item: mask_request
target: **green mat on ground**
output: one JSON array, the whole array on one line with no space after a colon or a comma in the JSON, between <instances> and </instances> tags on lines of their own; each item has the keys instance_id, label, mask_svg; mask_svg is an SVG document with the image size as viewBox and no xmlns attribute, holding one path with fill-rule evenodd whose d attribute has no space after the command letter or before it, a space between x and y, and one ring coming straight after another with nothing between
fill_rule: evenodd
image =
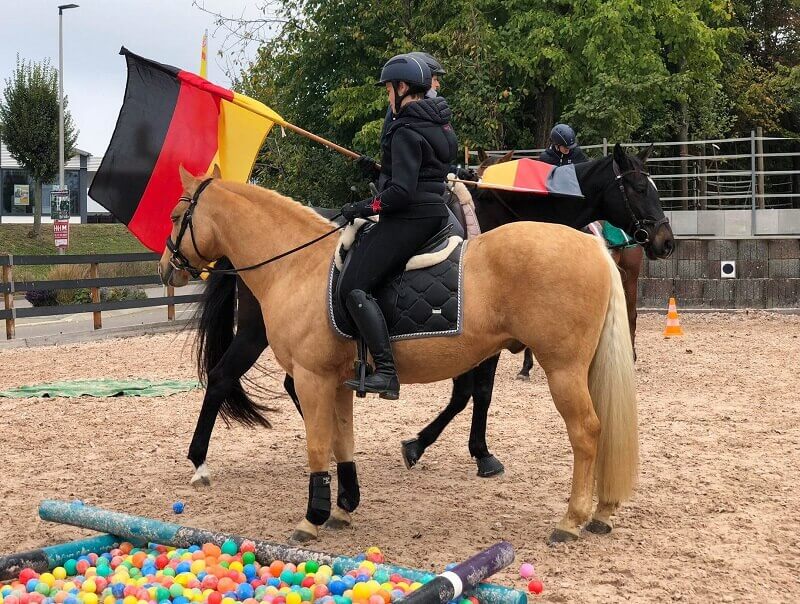
<instances>
[{"instance_id":1,"label":"green mat on ground","mask_svg":"<svg viewBox=\"0 0 800 604\"><path fill-rule=\"evenodd\" d=\"M158 397L167 396L196 389L201 387L200 382L189 380L169 380L153 381L142 379L131 379L127 380L82 380L58 382L19 387L0 392L0 397L13 398L70 397L89 396L94 397L139 396Z\"/></svg>"}]
</instances>

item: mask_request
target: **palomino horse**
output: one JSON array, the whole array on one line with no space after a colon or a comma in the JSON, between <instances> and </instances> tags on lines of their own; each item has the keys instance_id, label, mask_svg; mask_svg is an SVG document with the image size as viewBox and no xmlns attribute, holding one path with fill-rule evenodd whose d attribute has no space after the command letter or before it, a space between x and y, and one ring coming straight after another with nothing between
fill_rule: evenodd
<instances>
[{"instance_id":1,"label":"palomino horse","mask_svg":"<svg viewBox=\"0 0 800 604\"><path fill-rule=\"evenodd\" d=\"M505 348L517 351L529 345L545 373L556 406L566 424L574 456L572 487L567 510L550 537L553 542L577 538L590 516L595 485L600 500L588 529L608 533L616 507L631 496L636 482L638 462L638 435L632 349L627 328L624 294L616 266L599 239L556 225L521 222L500 227L469 242L464 257L464 328L457 336L400 341L394 347L401 383L426 383L456 376ZM212 260L227 257L259 302L277 362L294 378L306 428L310 476L307 514L292 534L296 541L312 540L326 521L332 526L349 525L360 498L353 456L353 393L342 385L352 372L356 346L335 334L329 323L325 291L335 242L328 238L332 224L305 207L274 192L249 185L194 177L181 169L184 192L172 212L173 230L158 268L164 283L180 287ZM663 255L668 238L660 205L648 192L647 177L617 147L614 160L605 160L605 196L625 201L612 218L617 225L632 217L655 255ZM334 454L339 479L337 504L331 515L329 467ZM564 249L572 249L575 255L565 258Z\"/></svg>"},{"instance_id":2,"label":"palomino horse","mask_svg":"<svg viewBox=\"0 0 800 604\"><path fill-rule=\"evenodd\" d=\"M266 410L250 398L242 385L242 377L254 364L268 344L259 304L241 279L227 274L215 274L208 281L198 320L198 371L207 388L188 455L195 468L192 484L210 484L210 475L206 462L211 434L218 414L227 422L234 420L248 426L269 425L262 411ZM445 409L413 439L404 441L402 451L405 464L412 468L458 413L464 410L472 397L474 403L468 448L478 467L478 476L489 477L503 473L504 465L489 451L486 440L488 411L490 406L498 356L493 356L454 380L451 398ZM476 196L484 231L519 219L549 221L554 220L545 203L531 203L531 198L503 194L499 197L478 192ZM586 203L566 205L568 211L555 217L556 221L578 228L587 216L603 219L607 218L606 203L614 204L614 198L605 201L595 194L596 187L589 185L593 174L586 166L576 172L583 188L588 189ZM638 246L621 252L611 251L622 273L632 342L636 323L636 286L644 248ZM483 155L479 173L489 164L511 160L513 152L499 159ZM283 383L296 407L300 407L291 377L287 375ZM530 349L526 349L522 373L528 373L533 363ZM315 208L317 212L330 218L336 214L334 210ZM645 151L630 162L645 162L649 151ZM671 249L671 234L663 244ZM551 203L561 204L562 199L553 199ZM235 314L238 329L234 332Z\"/></svg>"}]
</instances>

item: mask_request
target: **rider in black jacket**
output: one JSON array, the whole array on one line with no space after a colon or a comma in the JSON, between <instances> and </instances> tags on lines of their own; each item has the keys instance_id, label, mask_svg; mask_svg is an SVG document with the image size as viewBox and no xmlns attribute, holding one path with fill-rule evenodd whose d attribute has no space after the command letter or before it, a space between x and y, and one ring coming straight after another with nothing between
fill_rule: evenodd
<instances>
[{"instance_id":1,"label":"rider in black jacket","mask_svg":"<svg viewBox=\"0 0 800 604\"><path fill-rule=\"evenodd\" d=\"M539 160L543 162L558 166L586 162L588 158L579 146L575 132L569 125L563 124L558 124L551 130L550 137L551 145L540 155Z\"/></svg>"},{"instance_id":2,"label":"rider in black jacket","mask_svg":"<svg viewBox=\"0 0 800 604\"><path fill-rule=\"evenodd\" d=\"M338 288L348 312L375 361L375 372L366 378L366 391L380 394L382 398L395 399L399 398L399 386L386 324L380 308L370 293L378 288L389 278L401 272L407 262L421 246L441 229L447 214L443 199L447 171L457 152L457 140L450 124L451 112L444 98L424 96L431 86L431 72L426 63L410 55L398 55L387 62L382 70L380 84L385 85L395 118L381 141L382 153L378 196L342 207L342 214L349 222L358 217L380 216L379 222L366 233L352 251L347 271L342 275ZM358 381L352 380L345 383L349 388L357 389Z\"/></svg>"}]
</instances>

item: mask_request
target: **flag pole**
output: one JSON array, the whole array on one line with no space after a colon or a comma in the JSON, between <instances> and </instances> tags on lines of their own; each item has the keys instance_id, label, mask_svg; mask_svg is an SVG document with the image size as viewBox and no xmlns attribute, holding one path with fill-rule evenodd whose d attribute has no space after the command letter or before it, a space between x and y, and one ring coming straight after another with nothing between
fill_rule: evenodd
<instances>
[{"instance_id":1,"label":"flag pole","mask_svg":"<svg viewBox=\"0 0 800 604\"><path fill-rule=\"evenodd\" d=\"M207 79L207 28L202 39L201 52L200 72L199 74L202 78Z\"/></svg>"}]
</instances>

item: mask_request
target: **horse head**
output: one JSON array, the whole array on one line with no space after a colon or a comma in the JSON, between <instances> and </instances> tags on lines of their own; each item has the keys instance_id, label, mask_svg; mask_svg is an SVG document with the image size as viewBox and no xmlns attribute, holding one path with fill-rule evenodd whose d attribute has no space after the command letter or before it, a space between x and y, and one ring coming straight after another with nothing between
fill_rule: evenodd
<instances>
[{"instance_id":1,"label":"horse head","mask_svg":"<svg viewBox=\"0 0 800 604\"><path fill-rule=\"evenodd\" d=\"M179 287L186 285L191 276L199 277L202 268L218 257L212 222L207 215L208 204L198 204L199 198L204 191L212 186L213 180L220 177L219 168L215 165L211 177L197 178L182 167L179 168L183 191L171 213L172 229L158 266L158 272L164 285Z\"/></svg>"},{"instance_id":2,"label":"horse head","mask_svg":"<svg viewBox=\"0 0 800 604\"><path fill-rule=\"evenodd\" d=\"M612 223L626 231L638 243L644 247L647 254L651 259L668 257L674 250L674 240L672 231L662 208L658 191L654 182L646 171L646 164L653 147L646 148L637 155L630 156L625 153L618 142L615 146L610 164L613 180L605 183L604 195L605 213L609 216Z\"/></svg>"},{"instance_id":3,"label":"horse head","mask_svg":"<svg viewBox=\"0 0 800 604\"><path fill-rule=\"evenodd\" d=\"M476 170L478 177L482 177L487 167L497 164L512 161L515 151L514 149L501 156L489 156L483 148L479 148L477 152L478 154L479 164Z\"/></svg>"}]
</instances>

